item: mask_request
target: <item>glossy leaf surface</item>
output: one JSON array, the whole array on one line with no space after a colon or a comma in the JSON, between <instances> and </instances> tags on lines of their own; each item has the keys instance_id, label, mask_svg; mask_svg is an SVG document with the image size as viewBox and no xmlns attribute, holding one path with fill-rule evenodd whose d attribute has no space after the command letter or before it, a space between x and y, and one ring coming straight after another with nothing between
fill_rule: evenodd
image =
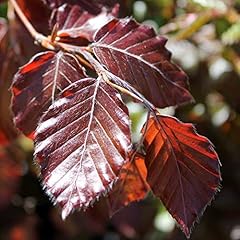
<instances>
[{"instance_id":1,"label":"glossy leaf surface","mask_svg":"<svg viewBox=\"0 0 240 240\"><path fill-rule=\"evenodd\" d=\"M52 105L42 119L36 132L35 156L41 167L43 183L47 191L62 207L62 217L65 218L75 209L79 208L86 209L89 205L94 203L101 195L105 194L111 190L113 183L118 179L118 175L122 167L128 161L128 153L131 149L131 139L130 135L128 111L117 92L100 79L95 79L87 78L79 81L68 88L62 95L67 97L61 98Z\"/></svg>"},{"instance_id":2,"label":"glossy leaf surface","mask_svg":"<svg viewBox=\"0 0 240 240\"><path fill-rule=\"evenodd\" d=\"M74 43L80 45L84 45L89 41L93 41L93 37L96 31L102 27L108 22L115 16L117 15L118 11L118 5L110 12L104 7L101 12L96 16L88 12L83 9L78 5L73 5L73 6L65 4L54 11L51 18L50 26L52 27L57 23L59 29L57 33L57 37L61 39L57 40L61 42Z\"/></svg>"},{"instance_id":3,"label":"glossy leaf surface","mask_svg":"<svg viewBox=\"0 0 240 240\"><path fill-rule=\"evenodd\" d=\"M218 157L212 145L207 138L197 134L192 124L185 124L172 117L162 116L158 115L157 120L152 117L149 122L144 142L146 150L146 166L148 170L147 180L152 189L153 193L161 200L171 214L176 220L187 237L190 237L191 229L195 221L199 219L206 207L211 201L218 190L221 178L219 169L220 165Z\"/></svg>"},{"instance_id":4,"label":"glossy leaf surface","mask_svg":"<svg viewBox=\"0 0 240 240\"><path fill-rule=\"evenodd\" d=\"M146 183L147 172L143 157L138 154L133 161L126 164L122 169L119 178L118 182L114 185L113 189L109 194L108 198L109 206L109 212L111 216L116 212L122 208L135 201L141 200L145 197L149 190L149 186L147 182Z\"/></svg>"},{"instance_id":5,"label":"glossy leaf surface","mask_svg":"<svg viewBox=\"0 0 240 240\"><path fill-rule=\"evenodd\" d=\"M145 25L140 25L132 19L124 19L118 20L114 19L97 32L93 46L94 52L101 63L105 65L107 69L120 78L127 81L131 84L150 101L157 107L164 107L183 104L187 102L192 101L192 97L188 91L188 83L186 74L170 61L171 54L169 52L165 47L166 39L160 36L157 36L152 28Z\"/></svg>"},{"instance_id":6,"label":"glossy leaf surface","mask_svg":"<svg viewBox=\"0 0 240 240\"><path fill-rule=\"evenodd\" d=\"M16 125L24 134L29 135L36 129L38 121L42 115L44 111L46 111L52 102L56 97L56 95L72 83L80 79L85 77L84 69L82 67L79 63L76 57L68 53L61 52L56 53L48 51L36 55L25 65L17 72L14 78L12 88L13 96L12 107L14 114L14 120Z\"/></svg>"}]
</instances>

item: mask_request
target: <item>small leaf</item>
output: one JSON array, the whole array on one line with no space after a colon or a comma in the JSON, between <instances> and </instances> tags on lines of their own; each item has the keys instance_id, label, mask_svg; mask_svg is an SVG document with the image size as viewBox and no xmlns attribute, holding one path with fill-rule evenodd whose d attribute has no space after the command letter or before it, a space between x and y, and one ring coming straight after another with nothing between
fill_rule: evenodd
<instances>
[{"instance_id":1,"label":"small leaf","mask_svg":"<svg viewBox=\"0 0 240 240\"><path fill-rule=\"evenodd\" d=\"M43 117L36 132L35 156L41 167L43 184L47 191L63 209L62 214L63 220L74 210L78 208L86 209L90 205L94 203L100 196L110 191L114 182L118 179L118 175L122 167L128 161L128 153L131 147L130 125L128 111L115 90L100 79L95 79L87 78L79 81L69 87L62 95L68 97L61 98L52 105Z\"/></svg>"},{"instance_id":2,"label":"small leaf","mask_svg":"<svg viewBox=\"0 0 240 240\"><path fill-rule=\"evenodd\" d=\"M169 52L165 47L166 39L160 36L157 36L152 28L144 25L140 25L132 19L122 19L120 20L114 19L98 31L95 37L95 43L93 43L93 49L95 54L101 63L105 65L107 69L118 77L130 83L151 102L158 107L164 107L183 104L184 103L192 101L192 97L187 89L188 89L188 79L186 74L170 61L171 54Z\"/></svg>"},{"instance_id":3,"label":"small leaf","mask_svg":"<svg viewBox=\"0 0 240 240\"><path fill-rule=\"evenodd\" d=\"M141 200L145 197L149 190L149 187L146 181L147 172L143 156L137 155L133 161L126 164L122 169L119 178L118 182L114 185L113 189L109 194L108 198L110 216L114 215L117 211L131 203L135 201Z\"/></svg>"},{"instance_id":4,"label":"small leaf","mask_svg":"<svg viewBox=\"0 0 240 240\"><path fill-rule=\"evenodd\" d=\"M196 133L195 129L192 124L185 124L172 117L162 116L158 115L156 118L152 117L149 121L145 138L144 143L146 150L146 165L148 172L147 180L152 189L153 193L161 200L171 214L176 220L187 237L190 236L192 225L199 219L206 207L211 201L219 188L221 178L220 173L220 163L217 154L208 139Z\"/></svg>"},{"instance_id":5,"label":"small leaf","mask_svg":"<svg viewBox=\"0 0 240 240\"><path fill-rule=\"evenodd\" d=\"M20 68L20 69L15 75L12 86L13 98L12 103L12 107L14 115L14 120L17 127L26 135L31 135L36 128L38 122L44 111L46 111L57 94L67 87L73 82L85 77L85 73L83 68L79 63L75 56L68 53L58 52L57 54L53 52L49 51L47 52L39 53L32 58L29 63Z\"/></svg>"},{"instance_id":6,"label":"small leaf","mask_svg":"<svg viewBox=\"0 0 240 240\"><path fill-rule=\"evenodd\" d=\"M59 30L56 37L61 38L57 41L80 45L86 45L89 41L93 41L93 37L96 31L98 30L113 18L118 11L118 5L116 5L114 9L113 7L112 11L108 11L107 9L103 8L101 12L96 16L90 13L85 11L78 5L73 5L73 6L65 4L54 11L51 17L50 26L52 29L55 24L58 24Z\"/></svg>"}]
</instances>

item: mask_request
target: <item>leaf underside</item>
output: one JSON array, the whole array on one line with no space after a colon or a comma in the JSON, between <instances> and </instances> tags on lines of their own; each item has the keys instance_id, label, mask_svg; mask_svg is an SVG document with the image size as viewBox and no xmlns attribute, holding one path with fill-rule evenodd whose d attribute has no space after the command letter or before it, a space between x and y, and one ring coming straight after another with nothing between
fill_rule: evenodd
<instances>
[{"instance_id":1,"label":"leaf underside","mask_svg":"<svg viewBox=\"0 0 240 240\"><path fill-rule=\"evenodd\" d=\"M156 120L153 116L149 121L145 138L144 143L146 150L146 165L148 172L147 180L153 192L163 203L171 214L176 220L187 237L189 237L191 232L192 227L195 222L202 214L206 207L211 201L218 190L221 181L220 170L220 163L217 154L208 139L196 133L195 129L192 124L185 124L172 117L162 116L158 115Z\"/></svg>"},{"instance_id":2,"label":"leaf underside","mask_svg":"<svg viewBox=\"0 0 240 240\"><path fill-rule=\"evenodd\" d=\"M127 18L118 20L114 19L107 24L96 33L93 45L93 51L101 63L111 72L121 79L128 82L147 98L151 102L157 107L163 108L169 106L180 105L192 101L192 97L188 90L188 79L186 74L170 61L171 54L165 47L166 39L160 36L156 36L156 34L152 28L145 25L141 25L132 19Z\"/></svg>"},{"instance_id":3,"label":"leaf underside","mask_svg":"<svg viewBox=\"0 0 240 240\"><path fill-rule=\"evenodd\" d=\"M121 100L117 92L99 78L97 79L86 78L78 81L63 92L66 97L61 98L52 105L40 121L39 126L36 132L35 149L35 154L37 161L41 167L42 178L44 186L48 192L62 208L62 216L64 220L74 209L85 209L95 201L102 195L110 191L114 182L118 179L118 175L122 167L128 161L128 153L131 147L131 139L130 135L128 110Z\"/></svg>"},{"instance_id":4,"label":"leaf underside","mask_svg":"<svg viewBox=\"0 0 240 240\"><path fill-rule=\"evenodd\" d=\"M118 211L122 208L135 201L138 201L144 199L149 190L149 186L146 180L147 174L146 167L144 161L144 157L140 155L136 155L132 162L128 162L128 163L124 165L120 173L118 182L114 185L113 189L109 194L107 199L109 208L109 213L111 217Z\"/></svg>"},{"instance_id":5,"label":"leaf underside","mask_svg":"<svg viewBox=\"0 0 240 240\"><path fill-rule=\"evenodd\" d=\"M57 53L48 51L36 55L16 73L13 81L12 88L13 95L12 108L14 115L14 120L17 127L26 135L31 135L37 127L37 124L44 111L46 111L56 97L56 95L72 83L86 76L83 68L79 63L75 56L68 53L60 52Z\"/></svg>"}]
</instances>

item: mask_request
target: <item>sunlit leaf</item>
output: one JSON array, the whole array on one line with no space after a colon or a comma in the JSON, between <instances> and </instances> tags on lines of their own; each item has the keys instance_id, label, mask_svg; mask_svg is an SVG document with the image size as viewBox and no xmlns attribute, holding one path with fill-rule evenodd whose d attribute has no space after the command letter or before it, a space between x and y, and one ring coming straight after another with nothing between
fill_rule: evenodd
<instances>
[{"instance_id":1,"label":"sunlit leaf","mask_svg":"<svg viewBox=\"0 0 240 240\"><path fill-rule=\"evenodd\" d=\"M177 105L192 101L192 97L188 91L188 83L186 74L170 61L170 52L165 48L166 38L157 35L152 28L145 25L140 25L132 19L124 19L118 20L114 19L97 32L93 46L94 52L101 63L105 65L107 69L120 78L130 83L151 102L158 107L163 107Z\"/></svg>"},{"instance_id":2,"label":"sunlit leaf","mask_svg":"<svg viewBox=\"0 0 240 240\"><path fill-rule=\"evenodd\" d=\"M219 169L220 165L218 157L212 145L207 138L197 134L192 124L185 124L172 117L162 116L158 115L156 118L152 117L149 121L144 143L146 150L146 165L148 172L147 180L153 192L163 203L171 214L176 220L187 237L189 237L191 232L192 227L195 222L202 214L206 207L211 201L218 190L221 178Z\"/></svg>"},{"instance_id":3,"label":"sunlit leaf","mask_svg":"<svg viewBox=\"0 0 240 240\"><path fill-rule=\"evenodd\" d=\"M43 184L47 191L63 209L61 217L65 218L75 209L85 209L96 201L102 195L110 191L114 182L118 179L118 175L122 167L128 161L128 153L131 147L131 139L130 135L128 111L118 94L114 89L109 86L100 78L96 79L87 78L79 81L69 87L62 95L67 97L61 98L52 105L42 119L36 132L35 156L41 168Z\"/></svg>"},{"instance_id":4,"label":"sunlit leaf","mask_svg":"<svg viewBox=\"0 0 240 240\"><path fill-rule=\"evenodd\" d=\"M12 107L14 114L14 120L16 125L24 134L29 135L35 130L39 119L55 99L57 94L63 90L73 82L85 77L85 71L79 63L76 57L68 53L60 52L56 53L48 51L36 55L25 65L17 72L14 78L12 88L13 96Z\"/></svg>"},{"instance_id":5,"label":"sunlit leaf","mask_svg":"<svg viewBox=\"0 0 240 240\"><path fill-rule=\"evenodd\" d=\"M118 182L114 185L113 189L109 194L108 199L110 215L112 215L120 209L126 206L130 203L141 200L145 197L149 190L149 187L146 181L147 172L143 156L137 155L133 161L126 164L122 169L119 178Z\"/></svg>"}]
</instances>

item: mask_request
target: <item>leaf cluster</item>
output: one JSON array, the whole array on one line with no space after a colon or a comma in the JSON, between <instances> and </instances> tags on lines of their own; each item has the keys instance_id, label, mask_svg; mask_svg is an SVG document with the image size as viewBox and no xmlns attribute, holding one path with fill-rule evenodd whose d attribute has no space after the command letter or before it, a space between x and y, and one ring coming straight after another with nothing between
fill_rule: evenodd
<instances>
[{"instance_id":1,"label":"leaf cluster","mask_svg":"<svg viewBox=\"0 0 240 240\"><path fill-rule=\"evenodd\" d=\"M35 161L40 167L43 187L54 202L61 206L63 220L76 209L85 210L103 196L108 203L110 215L132 202L141 200L151 191L160 199L188 238L193 225L199 218L218 190L221 178L220 173L220 162L212 144L208 139L198 134L193 124L183 123L173 117L161 115L159 108L182 105L194 101L189 90L187 74L171 61L171 54L165 46L167 41L164 37L157 35L151 27L137 23L133 18L119 18L119 5L112 1L96 1L92 3L83 0L69 1L45 0L49 10L43 3L44 12L49 18L50 36L45 36L37 32L29 22L39 21L20 7L25 1L10 1L18 15L37 43L48 50L35 55L17 71L11 84L13 120L19 130L35 142L34 154ZM135 146L131 139L131 123L126 105L122 98L123 94L144 105L149 113L142 131L142 138ZM6 33L3 23L0 29L3 37ZM0 57L5 58L4 52Z\"/></svg>"}]
</instances>

